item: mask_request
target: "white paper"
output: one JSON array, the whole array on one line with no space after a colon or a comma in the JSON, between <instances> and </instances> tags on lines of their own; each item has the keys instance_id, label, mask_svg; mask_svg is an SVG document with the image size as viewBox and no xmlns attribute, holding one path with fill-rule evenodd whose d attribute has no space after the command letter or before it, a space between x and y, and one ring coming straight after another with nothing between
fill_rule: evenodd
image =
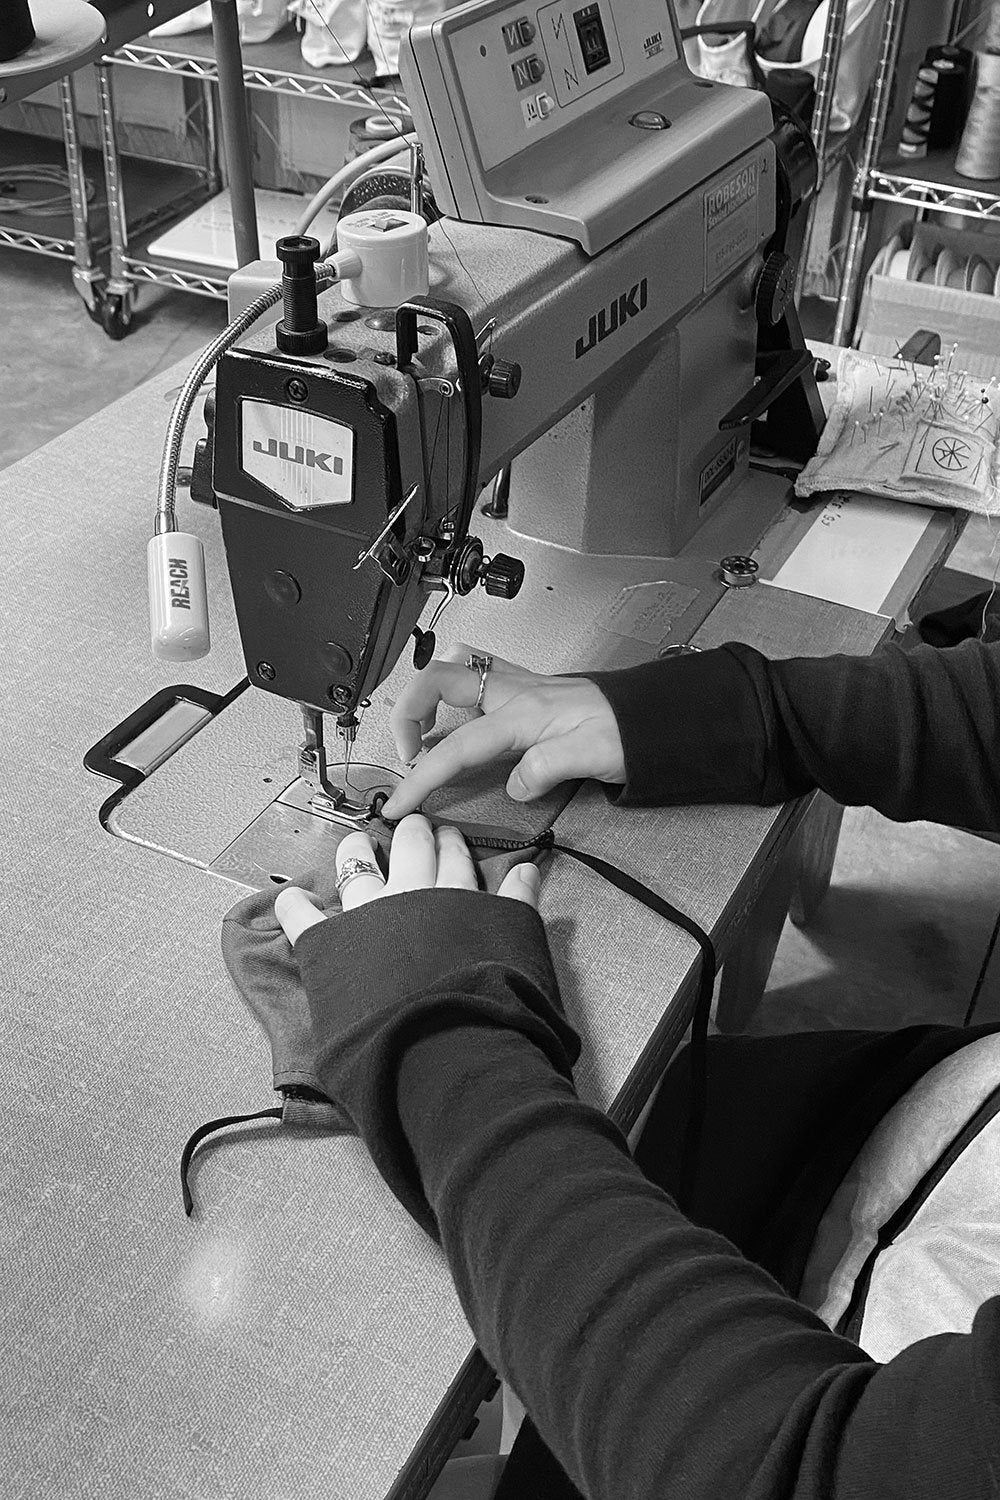
<instances>
[{"instance_id":1,"label":"white paper","mask_svg":"<svg viewBox=\"0 0 1000 1500\"><path fill-rule=\"evenodd\" d=\"M869 496L835 493L797 547L769 582L776 587L877 614L916 547L934 513L931 508Z\"/></svg>"},{"instance_id":2,"label":"white paper","mask_svg":"<svg viewBox=\"0 0 1000 1500\"><path fill-rule=\"evenodd\" d=\"M235 270L237 266L230 190L226 189L204 203L148 246L148 254L187 263L201 264L225 270ZM308 200L301 195L255 188L258 231L262 257L271 258L276 238L292 234ZM328 206L320 212L310 232L322 241L331 236L336 226L337 210Z\"/></svg>"}]
</instances>

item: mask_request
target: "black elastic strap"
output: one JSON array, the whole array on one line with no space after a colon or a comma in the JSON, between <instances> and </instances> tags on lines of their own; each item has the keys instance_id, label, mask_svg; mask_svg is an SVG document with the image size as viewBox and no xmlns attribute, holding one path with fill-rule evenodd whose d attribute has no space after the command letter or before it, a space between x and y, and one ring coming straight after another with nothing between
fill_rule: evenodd
<instances>
[{"instance_id":1,"label":"black elastic strap","mask_svg":"<svg viewBox=\"0 0 1000 1500\"><path fill-rule=\"evenodd\" d=\"M224 1117L205 1123L196 1129L186 1143L181 1155L180 1164L181 1189L185 1214L190 1217L193 1211L193 1200L188 1182L188 1175L191 1159L199 1144L209 1135L224 1128L264 1119L276 1119L281 1120L283 1112L279 1106L257 1112L238 1116Z\"/></svg>"},{"instance_id":2,"label":"black elastic strap","mask_svg":"<svg viewBox=\"0 0 1000 1500\"><path fill-rule=\"evenodd\" d=\"M619 868L592 854L553 842L550 846L556 851L567 854L593 869L617 888L630 895L658 915L685 931L698 943L702 957L697 993L691 1021L690 1064L691 1103L684 1141L682 1166L677 1199L680 1208L690 1208L693 1199L699 1152L707 1101L707 1036L717 968L717 957L711 939L697 923L658 894Z\"/></svg>"},{"instance_id":3,"label":"black elastic strap","mask_svg":"<svg viewBox=\"0 0 1000 1500\"><path fill-rule=\"evenodd\" d=\"M695 921L638 880L600 857L557 842L551 825L535 836L522 841L493 838L477 839L477 846L508 852L532 849L565 853L594 870L618 889L631 896L658 915L686 932L698 943L703 958L691 1024L690 1062L691 1104L683 1149L682 1165L677 1201L682 1208L689 1208L693 1200L696 1172L707 1101L707 1062L706 1049L711 1008L718 965L714 946L709 936Z\"/></svg>"}]
</instances>

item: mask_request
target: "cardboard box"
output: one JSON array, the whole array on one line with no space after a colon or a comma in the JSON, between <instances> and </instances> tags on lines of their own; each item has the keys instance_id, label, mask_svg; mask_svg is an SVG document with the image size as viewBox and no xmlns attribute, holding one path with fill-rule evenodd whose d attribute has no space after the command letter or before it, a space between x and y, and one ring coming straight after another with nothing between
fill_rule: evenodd
<instances>
[{"instance_id":1,"label":"cardboard box","mask_svg":"<svg viewBox=\"0 0 1000 1500\"><path fill-rule=\"evenodd\" d=\"M956 367L984 377L1000 376L1000 297L919 281L902 280L872 271L866 279L858 322L857 346L864 352L891 357L918 328L940 334L944 355L957 342ZM932 224L908 224L900 232L904 249L915 244L932 264L942 248L952 249L962 260L973 253L988 263L996 284L1000 258L1000 236L979 230L948 229Z\"/></svg>"}]
</instances>

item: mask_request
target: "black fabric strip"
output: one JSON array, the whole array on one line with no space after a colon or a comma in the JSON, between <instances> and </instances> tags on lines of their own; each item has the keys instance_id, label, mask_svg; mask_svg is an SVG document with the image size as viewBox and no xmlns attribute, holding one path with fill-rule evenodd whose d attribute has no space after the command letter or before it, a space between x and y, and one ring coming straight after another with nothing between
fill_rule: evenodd
<instances>
[{"instance_id":1,"label":"black fabric strip","mask_svg":"<svg viewBox=\"0 0 1000 1500\"><path fill-rule=\"evenodd\" d=\"M707 1036L717 968L717 957L711 939L696 922L636 879L599 857L552 841L553 850L567 854L593 869L617 888L630 895L660 916L686 932L697 942L703 956L696 999L691 1021L690 1066L691 1106L686 1129L683 1151L683 1162L677 1197L678 1204L683 1209L692 1204L702 1131L707 1103Z\"/></svg>"},{"instance_id":2,"label":"black fabric strip","mask_svg":"<svg viewBox=\"0 0 1000 1500\"><path fill-rule=\"evenodd\" d=\"M182 1196L185 1214L190 1217L193 1211L193 1201L188 1182L188 1175L191 1159L199 1144L209 1135L224 1128L270 1118L281 1120L283 1111L279 1106L257 1112L238 1116L224 1117L206 1123L197 1128L188 1140L182 1152L180 1162L180 1172Z\"/></svg>"},{"instance_id":3,"label":"black fabric strip","mask_svg":"<svg viewBox=\"0 0 1000 1500\"><path fill-rule=\"evenodd\" d=\"M700 1145L707 1102L707 1060L706 1051L711 1008L718 965L716 952L710 937L695 921L638 880L600 857L557 842L551 825L532 838L520 841L491 838L477 839L477 846L504 852L513 852L534 848L567 854L587 866L661 917L684 930L698 943L703 958L691 1026L690 1060L691 1102L683 1150L683 1161L677 1198L680 1208L692 1204Z\"/></svg>"}]
</instances>

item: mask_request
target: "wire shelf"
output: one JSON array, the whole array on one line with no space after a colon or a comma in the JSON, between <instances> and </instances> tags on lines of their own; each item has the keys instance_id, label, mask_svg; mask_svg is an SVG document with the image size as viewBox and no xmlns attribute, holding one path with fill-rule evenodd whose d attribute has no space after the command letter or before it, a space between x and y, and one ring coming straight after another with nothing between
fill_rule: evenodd
<instances>
[{"instance_id":1,"label":"wire shelf","mask_svg":"<svg viewBox=\"0 0 1000 1500\"><path fill-rule=\"evenodd\" d=\"M870 198L918 208L940 210L979 219L1000 220L1000 193L995 185L990 189L970 183L964 185L922 178L902 177L875 167L870 174L867 192Z\"/></svg>"},{"instance_id":2,"label":"wire shelf","mask_svg":"<svg viewBox=\"0 0 1000 1500\"><path fill-rule=\"evenodd\" d=\"M225 301L227 294L226 280L220 280L207 272L189 271L164 266L145 260L127 257L125 263L129 277L134 283L151 284L172 290L185 292Z\"/></svg>"},{"instance_id":3,"label":"wire shelf","mask_svg":"<svg viewBox=\"0 0 1000 1500\"><path fill-rule=\"evenodd\" d=\"M0 246L24 250L61 259L72 259L74 254L74 241L54 236L41 234L35 231L20 230L4 223L0 223Z\"/></svg>"},{"instance_id":4,"label":"wire shelf","mask_svg":"<svg viewBox=\"0 0 1000 1500\"><path fill-rule=\"evenodd\" d=\"M341 76L348 70L338 69L339 77L327 77L318 71L278 66L279 62L292 54L292 45L287 42L273 49L268 49L268 44L261 44L260 50L269 51L274 64L262 66L248 64L244 53L244 79L247 88L299 98L319 99L369 110L380 105L402 110L407 108L404 95L397 89L367 85L357 78ZM167 73L204 82L217 82L218 72L215 56L204 44L196 48L196 39L187 37L182 51L156 45L147 38L122 46L113 55L112 60L117 65Z\"/></svg>"}]
</instances>

